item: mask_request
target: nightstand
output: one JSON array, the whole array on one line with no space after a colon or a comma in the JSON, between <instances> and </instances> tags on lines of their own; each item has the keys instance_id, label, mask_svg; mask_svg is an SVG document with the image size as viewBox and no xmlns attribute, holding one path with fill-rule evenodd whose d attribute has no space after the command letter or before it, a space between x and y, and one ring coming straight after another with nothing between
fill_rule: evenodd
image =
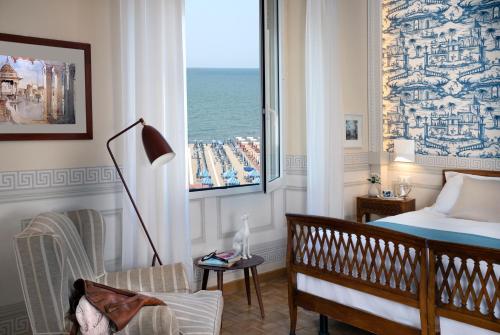
<instances>
[{"instance_id":1,"label":"nightstand","mask_svg":"<svg viewBox=\"0 0 500 335\"><path fill-rule=\"evenodd\" d=\"M364 196L356 197L357 217L357 222L362 224L363 220L363 216L367 215L366 216L366 222L370 222L370 214L375 214L385 216L397 215L402 213L411 211L415 211L415 199L410 198L402 199L383 199L375 197Z\"/></svg>"}]
</instances>

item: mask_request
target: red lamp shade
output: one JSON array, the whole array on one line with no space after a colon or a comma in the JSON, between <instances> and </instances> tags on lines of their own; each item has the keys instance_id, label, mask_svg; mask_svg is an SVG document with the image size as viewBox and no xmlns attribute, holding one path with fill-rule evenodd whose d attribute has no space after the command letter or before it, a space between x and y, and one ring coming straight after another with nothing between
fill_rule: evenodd
<instances>
[{"instance_id":1,"label":"red lamp shade","mask_svg":"<svg viewBox=\"0 0 500 335\"><path fill-rule=\"evenodd\" d=\"M142 139L145 151L147 155L150 162L154 168L158 167L167 163L175 157L175 153L160 132L153 127L148 125L144 125L142 131Z\"/></svg>"}]
</instances>

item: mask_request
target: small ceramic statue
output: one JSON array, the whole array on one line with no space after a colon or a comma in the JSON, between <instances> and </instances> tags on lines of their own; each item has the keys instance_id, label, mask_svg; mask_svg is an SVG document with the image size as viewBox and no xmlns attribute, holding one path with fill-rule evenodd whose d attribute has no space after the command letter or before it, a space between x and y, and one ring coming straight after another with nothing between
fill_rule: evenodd
<instances>
[{"instance_id":1,"label":"small ceramic statue","mask_svg":"<svg viewBox=\"0 0 500 335\"><path fill-rule=\"evenodd\" d=\"M250 233L248 223L248 215L244 213L241 217L242 222L241 227L234 237L233 240L233 249L237 255L241 255L243 259L249 259L252 257L250 253L249 241L249 237Z\"/></svg>"}]
</instances>

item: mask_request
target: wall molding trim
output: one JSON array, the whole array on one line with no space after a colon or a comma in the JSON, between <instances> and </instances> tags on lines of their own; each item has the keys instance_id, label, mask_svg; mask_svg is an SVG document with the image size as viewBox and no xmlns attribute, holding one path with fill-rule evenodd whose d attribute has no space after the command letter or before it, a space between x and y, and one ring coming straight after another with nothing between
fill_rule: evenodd
<instances>
[{"instance_id":1,"label":"wall molding trim","mask_svg":"<svg viewBox=\"0 0 500 335\"><path fill-rule=\"evenodd\" d=\"M475 158L467 157L445 156L438 156L416 155L416 164L428 167L441 168L458 168L469 169L492 170L500 170L500 159L490 158L492 159Z\"/></svg>"},{"instance_id":2,"label":"wall molding trim","mask_svg":"<svg viewBox=\"0 0 500 335\"><path fill-rule=\"evenodd\" d=\"M344 170L352 171L356 171L369 170L369 152L348 152L344 154ZM288 175L307 175L307 155L287 155L286 160L285 173Z\"/></svg>"},{"instance_id":3,"label":"wall molding trim","mask_svg":"<svg viewBox=\"0 0 500 335\"><path fill-rule=\"evenodd\" d=\"M3 306L0 306L0 334L4 335L17 334L22 335L27 334L31 334L31 329L26 309L24 301L19 303L11 304Z\"/></svg>"},{"instance_id":4,"label":"wall molding trim","mask_svg":"<svg viewBox=\"0 0 500 335\"><path fill-rule=\"evenodd\" d=\"M288 175L306 175L307 173L307 159L306 155L286 155L286 159L285 172Z\"/></svg>"},{"instance_id":5,"label":"wall molding trim","mask_svg":"<svg viewBox=\"0 0 500 335\"><path fill-rule=\"evenodd\" d=\"M35 200L55 198L117 193L122 191L122 186L118 174L113 166L99 166L95 167L86 167L32 170L8 171L0 172L0 203L4 203Z\"/></svg>"}]
</instances>

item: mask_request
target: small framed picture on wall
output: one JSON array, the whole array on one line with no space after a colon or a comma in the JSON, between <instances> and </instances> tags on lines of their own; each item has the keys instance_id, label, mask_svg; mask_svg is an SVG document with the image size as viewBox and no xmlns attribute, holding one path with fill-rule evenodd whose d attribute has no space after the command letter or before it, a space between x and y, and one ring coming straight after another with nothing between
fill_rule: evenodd
<instances>
[{"instance_id":1,"label":"small framed picture on wall","mask_svg":"<svg viewBox=\"0 0 500 335\"><path fill-rule=\"evenodd\" d=\"M347 114L345 117L345 134L344 147L349 148L361 148L363 141L362 137L363 123L363 115Z\"/></svg>"},{"instance_id":2,"label":"small framed picture on wall","mask_svg":"<svg viewBox=\"0 0 500 335\"><path fill-rule=\"evenodd\" d=\"M91 51L90 44L14 35L0 33L0 141L25 140L73 140L92 139L91 61Z\"/></svg>"}]
</instances>

